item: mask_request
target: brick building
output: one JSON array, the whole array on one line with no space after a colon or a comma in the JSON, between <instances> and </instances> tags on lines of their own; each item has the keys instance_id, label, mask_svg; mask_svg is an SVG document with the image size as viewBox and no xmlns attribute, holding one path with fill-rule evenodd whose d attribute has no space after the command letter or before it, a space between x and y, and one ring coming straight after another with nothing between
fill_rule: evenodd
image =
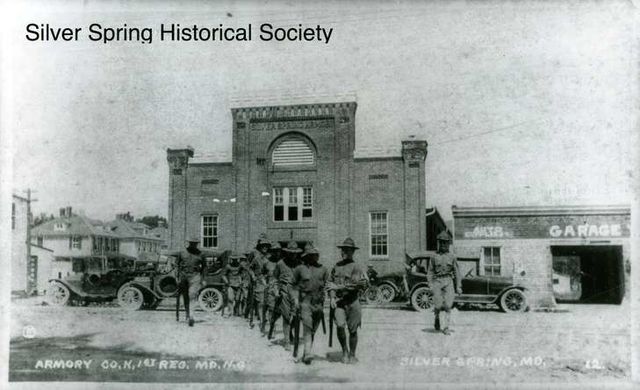
<instances>
[{"instance_id":1,"label":"brick building","mask_svg":"<svg viewBox=\"0 0 640 390\"><path fill-rule=\"evenodd\" d=\"M168 149L167 156L169 167L169 249L180 249L186 236L200 236L203 248L245 250L253 246L259 234L266 232L270 239L283 242L293 239L303 244L311 240L320 251L325 264L332 264L338 257L336 245L350 235L362 249L355 254L360 261L370 261L382 270L399 268L406 252L426 249L425 218L425 160L427 152L427 141L407 140L394 148L377 151L356 151L355 138L356 102L334 103L232 108L232 158L225 161L198 158L193 149Z\"/></svg>"},{"instance_id":2,"label":"brick building","mask_svg":"<svg viewBox=\"0 0 640 390\"><path fill-rule=\"evenodd\" d=\"M557 301L620 304L629 289L630 227L630 208L626 206L519 207L486 208L453 206L455 251L464 273L471 271L478 274L514 277L516 281L529 288L529 295L532 306L552 306Z\"/></svg>"}]
</instances>

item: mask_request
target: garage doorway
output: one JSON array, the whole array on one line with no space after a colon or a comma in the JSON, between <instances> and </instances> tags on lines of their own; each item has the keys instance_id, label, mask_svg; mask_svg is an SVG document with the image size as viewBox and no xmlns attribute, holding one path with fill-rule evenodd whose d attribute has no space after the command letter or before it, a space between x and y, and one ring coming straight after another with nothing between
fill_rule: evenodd
<instances>
[{"instance_id":1,"label":"garage doorway","mask_svg":"<svg viewBox=\"0 0 640 390\"><path fill-rule=\"evenodd\" d=\"M558 302L573 303L589 303L620 304L623 298L624 290L624 274L622 250L622 246L555 246L551 247L553 266L553 284L554 294Z\"/></svg>"}]
</instances>

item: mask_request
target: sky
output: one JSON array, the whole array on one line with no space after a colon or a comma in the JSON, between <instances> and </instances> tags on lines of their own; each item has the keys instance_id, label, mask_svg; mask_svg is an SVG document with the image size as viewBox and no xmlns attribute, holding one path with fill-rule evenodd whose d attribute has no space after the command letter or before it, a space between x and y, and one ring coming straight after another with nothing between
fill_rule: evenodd
<instances>
[{"instance_id":1,"label":"sky","mask_svg":"<svg viewBox=\"0 0 640 390\"><path fill-rule=\"evenodd\" d=\"M119 2L32 2L5 15L3 96L13 158L11 187L16 194L28 188L35 190L34 212L57 213L58 208L69 205L93 218L110 219L122 211L136 215L167 215L168 182L167 147L192 146L197 153L231 153L231 106L235 98L355 94L358 105L356 116L356 149L394 145L410 136L429 141L426 169L427 206L436 206L447 220L451 218L451 206L489 206L629 204L637 200L638 151L640 145L637 127L637 51L635 11L631 3L604 2L594 3L542 2L324 3L261 2L201 3L143 2L135 6ZM24 37L26 23L48 23L56 27L86 27L93 22L111 26L157 27L162 23L239 26L266 22L279 26L321 26L334 29L330 42L210 42L96 43L83 39L77 42L28 42Z\"/></svg>"}]
</instances>

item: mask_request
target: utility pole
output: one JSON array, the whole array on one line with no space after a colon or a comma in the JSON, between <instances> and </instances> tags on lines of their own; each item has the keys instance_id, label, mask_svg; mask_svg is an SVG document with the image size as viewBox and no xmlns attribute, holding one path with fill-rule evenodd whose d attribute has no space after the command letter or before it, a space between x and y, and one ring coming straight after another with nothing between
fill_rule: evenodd
<instances>
[{"instance_id":1,"label":"utility pole","mask_svg":"<svg viewBox=\"0 0 640 390\"><path fill-rule=\"evenodd\" d=\"M27 281L27 286L29 286L29 281L30 277L29 266L31 263L31 228L32 220L31 203L37 201L37 199L32 199L32 191L30 188L26 190L27 196L27 216L26 239L26 249ZM31 288L27 291L27 295L32 295L34 292L37 293L37 277L35 283L35 288ZM30 285L33 286L33 284Z\"/></svg>"}]
</instances>

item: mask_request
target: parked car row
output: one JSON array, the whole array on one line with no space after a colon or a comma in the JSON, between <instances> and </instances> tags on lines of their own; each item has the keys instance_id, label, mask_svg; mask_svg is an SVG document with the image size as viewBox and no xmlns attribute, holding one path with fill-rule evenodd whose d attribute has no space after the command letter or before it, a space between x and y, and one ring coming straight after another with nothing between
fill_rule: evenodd
<instances>
[{"instance_id":1,"label":"parked car row","mask_svg":"<svg viewBox=\"0 0 640 390\"><path fill-rule=\"evenodd\" d=\"M71 258L73 275L62 279L51 279L47 294L47 301L54 306L75 305L87 305L92 302L110 302L116 300L120 306L130 310L155 309L163 299L176 298L178 290L176 259L170 256L157 256L153 258L137 258L119 255L121 256L88 256ZM220 309L223 304L223 289L222 272L231 251L218 252L208 255L204 273L204 280L198 296L199 305L203 310L212 312Z\"/></svg>"},{"instance_id":2,"label":"parked car row","mask_svg":"<svg viewBox=\"0 0 640 390\"><path fill-rule=\"evenodd\" d=\"M52 279L47 294L49 303L56 306L71 305L86 305L92 302L107 302L116 300L120 306L130 310L155 309L163 299L175 298L178 292L178 284L176 272L176 259L170 256L156 256L152 258L137 258L120 255L118 256L89 256L72 258L72 275L63 279ZM434 257L436 252L426 251L406 256L405 271L388 273L381 276L370 266L367 272L370 280L370 286L363 296L368 302L387 303L397 300L408 302L416 311L430 310L433 299L426 274L430 259ZM511 277L476 275L470 270L462 279L462 294L456 296L455 304L496 304L505 312L523 312L527 306L525 288L515 283ZM219 310L224 302L222 273L231 251L212 253L208 256L204 273L204 281L199 293L198 300L199 305L204 311L213 312Z\"/></svg>"},{"instance_id":3,"label":"parked car row","mask_svg":"<svg viewBox=\"0 0 640 390\"><path fill-rule=\"evenodd\" d=\"M430 259L437 253L430 251L406 255L405 271L388 273L381 276L370 266L368 273L371 285L364 295L369 303L387 303L397 300L408 301L416 311L427 311L433 306L433 298L426 275ZM512 277L476 275L470 269L462 278L462 294L456 295L454 304L480 304L484 305L493 304L497 305L505 312L521 312L527 309L526 289L522 286L515 283Z\"/></svg>"}]
</instances>

